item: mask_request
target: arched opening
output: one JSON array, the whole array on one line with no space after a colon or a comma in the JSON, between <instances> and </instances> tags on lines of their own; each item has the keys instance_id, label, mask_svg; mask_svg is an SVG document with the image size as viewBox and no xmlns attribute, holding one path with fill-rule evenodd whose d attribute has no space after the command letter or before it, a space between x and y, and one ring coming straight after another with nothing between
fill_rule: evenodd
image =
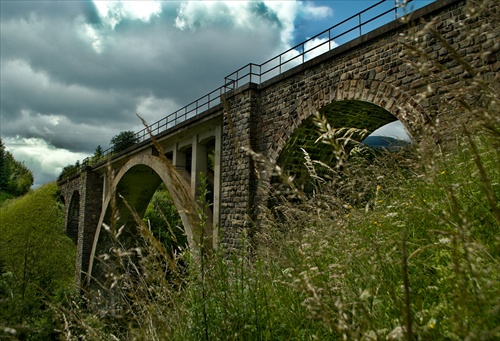
<instances>
[{"instance_id":1,"label":"arched opening","mask_svg":"<svg viewBox=\"0 0 500 341\"><path fill-rule=\"evenodd\" d=\"M208 245L212 244L212 217L209 211L207 215L207 222L201 227L197 220L199 207L192 195L189 179L182 172L178 172L168 159L150 155L142 155L129 160L121 169L115 177L109 187L111 191L107 195L103 204L103 210L96 231L88 271L94 278L101 280L105 278L107 267L98 258L109 253L112 248L118 247L124 250L137 248L140 236L137 230L138 222L143 218L149 204L155 193L162 183L164 183L180 216L188 242L190 250L198 250L200 243L200 236L209 236L201 240ZM109 228L118 233L119 230L119 243L112 238L113 234L102 231Z\"/></svg>"},{"instance_id":2,"label":"arched opening","mask_svg":"<svg viewBox=\"0 0 500 341\"><path fill-rule=\"evenodd\" d=\"M172 197L165 184L161 183L153 195L147 207L142 219L147 226L152 235L165 249L173 258L176 253L180 252L187 247L188 243L187 237L183 227L181 218Z\"/></svg>"},{"instance_id":3,"label":"arched opening","mask_svg":"<svg viewBox=\"0 0 500 341\"><path fill-rule=\"evenodd\" d=\"M75 191L71 197L67 215L66 232L67 235L76 245L78 241L78 228L79 224L80 206L80 195L78 191Z\"/></svg>"},{"instance_id":4,"label":"arched opening","mask_svg":"<svg viewBox=\"0 0 500 341\"><path fill-rule=\"evenodd\" d=\"M206 179L206 190L205 199L210 209L213 213L214 198L215 174L215 138L211 138L211 139L205 142L207 159L206 161L207 165L207 170L205 175Z\"/></svg>"},{"instance_id":5,"label":"arched opening","mask_svg":"<svg viewBox=\"0 0 500 341\"><path fill-rule=\"evenodd\" d=\"M296 185L307 193L314 190L316 181L311 178L311 167L306 164L305 153L307 153L310 159L315 161L315 171L320 177L329 172L328 168L334 168L340 160L331 145L318 141L322 130L318 128L316 115L310 115L294 131L279 155L277 163L286 175L292 176ZM377 143L381 146L401 145L406 144L396 137L387 137L387 131L382 130L383 136L376 131L382 127L387 126L390 130L397 123L397 130L403 130L401 122L387 110L369 102L357 100L344 100L331 103L318 110L319 114L324 117L333 129L348 128L353 128L357 130L349 136L354 140L359 142L363 141L367 145L373 145ZM356 143L347 143L343 146L348 156L350 149L355 147ZM398 131L399 135L407 142L408 138L404 136ZM278 178L273 178L270 182L279 183ZM363 129L367 133L360 133Z\"/></svg>"}]
</instances>

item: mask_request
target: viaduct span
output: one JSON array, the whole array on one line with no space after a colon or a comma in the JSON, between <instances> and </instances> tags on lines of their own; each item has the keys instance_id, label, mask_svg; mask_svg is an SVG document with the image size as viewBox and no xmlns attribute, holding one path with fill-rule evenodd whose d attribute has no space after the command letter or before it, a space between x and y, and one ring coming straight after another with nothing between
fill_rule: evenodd
<instances>
[{"instance_id":1,"label":"viaduct span","mask_svg":"<svg viewBox=\"0 0 500 341\"><path fill-rule=\"evenodd\" d=\"M361 14L350 18L358 22L353 28L360 36L337 47L334 41L342 40L336 26L318 35L325 44L310 49L308 41L261 65L249 64L226 78L225 85L136 134L140 142L124 151L109 155L109 160L86 161L76 174L59 180L61 195L65 204L67 233L77 245L77 284L94 269L94 259L104 247L103 224L110 224L111 208L116 194L120 194L142 217L153 194L161 183L165 183L180 214L191 247L196 248L197 225L194 218L197 207L196 199L200 186L200 172L209 179L212 209L207 211L208 221L204 232L209 244L216 247L220 242L229 248L237 247L242 232L258 221L258 206L267 196L259 184L270 182L270 174L258 171L249 150L253 150L272 162L279 162L290 143L298 139L297 132L310 123L311 114L326 107L336 127L346 123L353 109L360 113L357 126L371 131L398 118L413 137L418 139L419 132L432 117L439 94L422 99L418 95L431 85L401 58L402 46L398 41L401 35L414 35L425 26L421 20L436 19L435 28L450 46L464 57L487 47L488 41L498 40L498 29L486 18L481 19L488 38L475 40L462 34L454 22L465 19L466 0L438 0L411 13L411 21L404 23L398 19L362 35L363 26ZM442 43L428 37L425 52L441 61L456 79L454 86L458 86L466 73L462 65L456 63ZM500 69L498 53L483 61L494 74ZM121 199L116 202L121 215L119 223L133 225ZM129 235L133 239L133 228L128 226ZM365 119L371 115L377 116L377 120ZM436 77L449 78L448 72ZM149 131L155 138L156 143L150 138ZM444 95L447 89L440 89Z\"/></svg>"}]
</instances>

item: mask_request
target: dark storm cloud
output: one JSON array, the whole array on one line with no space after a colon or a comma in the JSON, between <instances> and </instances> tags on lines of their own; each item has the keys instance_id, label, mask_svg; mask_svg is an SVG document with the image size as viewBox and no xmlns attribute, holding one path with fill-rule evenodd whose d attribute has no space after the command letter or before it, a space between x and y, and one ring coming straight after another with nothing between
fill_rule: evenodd
<instances>
[{"instance_id":1,"label":"dark storm cloud","mask_svg":"<svg viewBox=\"0 0 500 341\"><path fill-rule=\"evenodd\" d=\"M223 84L225 76L249 62L260 63L287 47L292 36L294 19L298 12L315 5L286 2L171 2L151 3L150 13L141 13L137 6L146 2L100 2L96 5L90 1L1 1L0 44L0 87L1 133L7 147L25 157L27 164L40 165L45 177L58 171L73 158L93 153L97 144L107 148L112 137L124 130L136 130L141 128L136 112L152 123ZM50 156L59 162L51 173L42 159ZM30 153L31 149L45 152Z\"/></svg>"}]
</instances>

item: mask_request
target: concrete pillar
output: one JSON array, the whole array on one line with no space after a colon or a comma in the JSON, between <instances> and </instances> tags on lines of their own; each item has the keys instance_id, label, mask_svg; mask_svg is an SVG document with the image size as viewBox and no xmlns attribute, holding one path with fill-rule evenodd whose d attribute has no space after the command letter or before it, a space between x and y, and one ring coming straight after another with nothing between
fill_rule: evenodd
<instances>
[{"instance_id":1,"label":"concrete pillar","mask_svg":"<svg viewBox=\"0 0 500 341\"><path fill-rule=\"evenodd\" d=\"M185 169L186 163L186 156L185 152L180 151L180 147L179 143L175 143L177 144L173 150L172 164L173 162L174 167Z\"/></svg>"},{"instance_id":2,"label":"concrete pillar","mask_svg":"<svg viewBox=\"0 0 500 341\"><path fill-rule=\"evenodd\" d=\"M199 143L198 135L194 135L192 139L192 153L191 176L191 192L192 196L196 199L200 194L200 188L201 184L200 177L200 173L203 173L206 178L207 174L207 162L208 162L206 146Z\"/></svg>"},{"instance_id":3,"label":"concrete pillar","mask_svg":"<svg viewBox=\"0 0 500 341\"><path fill-rule=\"evenodd\" d=\"M219 238L218 232L219 230L220 218L220 206L221 184L221 171L222 149L222 126L218 125L215 129L215 139L214 162L214 184L213 189L214 193L213 206L213 247L215 250L218 246Z\"/></svg>"},{"instance_id":4,"label":"concrete pillar","mask_svg":"<svg viewBox=\"0 0 500 341\"><path fill-rule=\"evenodd\" d=\"M102 198L102 202L104 202L106 198L106 196L108 192L108 177L106 172L103 178Z\"/></svg>"}]
</instances>

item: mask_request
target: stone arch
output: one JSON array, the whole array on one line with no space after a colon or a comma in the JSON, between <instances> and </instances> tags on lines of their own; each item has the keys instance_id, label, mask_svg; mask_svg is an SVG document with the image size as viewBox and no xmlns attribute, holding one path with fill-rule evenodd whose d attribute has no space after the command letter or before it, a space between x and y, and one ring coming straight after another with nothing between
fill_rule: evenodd
<instances>
[{"instance_id":1,"label":"stone arch","mask_svg":"<svg viewBox=\"0 0 500 341\"><path fill-rule=\"evenodd\" d=\"M105 198L95 235L89 262L88 274L92 274L94 261L101 237L100 234L103 223L108 223L110 212L110 207L113 196L120 194L137 213L142 216L151 198L162 181L170 193L181 218L191 250L197 250L198 246L195 240L195 231L198 206L195 200L190 194L190 184L187 175L175 169L170 161L165 158L149 155L140 155L129 160L114 177ZM122 200L117 200L117 207L121 216L120 225L132 219L131 214L124 204ZM211 236L212 225L208 222L205 226L207 236ZM207 221L212 221L210 216Z\"/></svg>"},{"instance_id":2,"label":"stone arch","mask_svg":"<svg viewBox=\"0 0 500 341\"><path fill-rule=\"evenodd\" d=\"M424 114L424 110L417 100L405 92L390 84L378 81L359 79L339 81L332 87L299 97L293 107L288 108L291 112L295 111L295 118L286 128L285 132L278 141L273 144L268 155L269 159L276 162L285 146L295 130L308 118L315 112L324 107L337 101L352 100L361 101L371 103L385 110L401 121L412 137L418 140L424 125L429 122L429 117Z\"/></svg>"},{"instance_id":3,"label":"stone arch","mask_svg":"<svg viewBox=\"0 0 500 341\"><path fill-rule=\"evenodd\" d=\"M66 233L69 238L72 239L76 245L78 241L78 236L80 212L80 195L79 191L73 191L70 198L67 214L66 229Z\"/></svg>"}]
</instances>

